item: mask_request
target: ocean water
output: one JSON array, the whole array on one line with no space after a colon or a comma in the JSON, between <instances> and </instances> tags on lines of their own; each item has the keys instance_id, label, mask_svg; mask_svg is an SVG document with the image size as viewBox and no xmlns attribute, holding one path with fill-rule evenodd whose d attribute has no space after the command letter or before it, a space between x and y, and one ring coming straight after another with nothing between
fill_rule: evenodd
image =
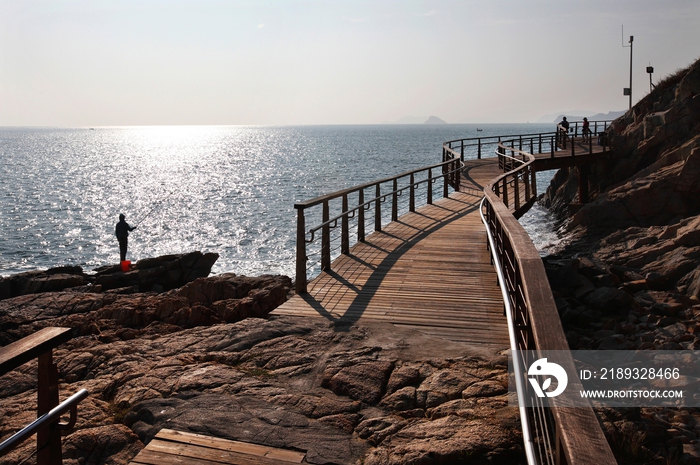
<instances>
[{"instance_id":1,"label":"ocean water","mask_svg":"<svg viewBox=\"0 0 700 465\"><path fill-rule=\"evenodd\" d=\"M272 127L252 126L60 128L0 128L0 275L64 265L81 265L87 272L101 265L119 263L119 252L113 229L121 212L130 224L139 226L130 236L127 259L135 261L141 258L198 250L221 254L212 272L257 275L268 273L294 275L296 220L294 203L336 190L440 162L442 142L461 138L552 131L552 125L519 124L511 125L444 125L288 126ZM538 245L545 246L558 240L545 225L546 211L535 211L523 220ZM537 184L544 190L552 173L542 173Z\"/></svg>"}]
</instances>

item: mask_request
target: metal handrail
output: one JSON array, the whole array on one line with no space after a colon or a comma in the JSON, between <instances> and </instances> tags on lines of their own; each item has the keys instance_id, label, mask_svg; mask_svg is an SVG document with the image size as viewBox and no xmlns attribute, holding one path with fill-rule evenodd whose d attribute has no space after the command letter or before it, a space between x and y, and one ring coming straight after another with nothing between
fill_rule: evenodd
<instances>
[{"instance_id":1,"label":"metal handrail","mask_svg":"<svg viewBox=\"0 0 700 465\"><path fill-rule=\"evenodd\" d=\"M57 423L56 428L63 430L70 430L75 424L77 420L77 404L87 397L89 393L86 389L82 389L60 404L41 416L25 427L5 440L0 445L0 455L5 454L18 445L41 430L58 421L63 414L70 411L70 419L67 424Z\"/></svg>"},{"instance_id":2,"label":"metal handrail","mask_svg":"<svg viewBox=\"0 0 700 465\"><path fill-rule=\"evenodd\" d=\"M516 354L518 347L513 318L513 309L510 303L509 292L505 284L505 277L496 252L497 248L490 228L483 212L484 208L484 204L487 200L485 195L480 204L480 216L486 230L489 247L500 285L506 315L515 379L517 393L519 397L524 394L523 379L523 373L519 358ZM528 418L528 414L523 402L519 402L519 410L526 456L529 465L537 465L534 443L531 432Z\"/></svg>"}]
</instances>

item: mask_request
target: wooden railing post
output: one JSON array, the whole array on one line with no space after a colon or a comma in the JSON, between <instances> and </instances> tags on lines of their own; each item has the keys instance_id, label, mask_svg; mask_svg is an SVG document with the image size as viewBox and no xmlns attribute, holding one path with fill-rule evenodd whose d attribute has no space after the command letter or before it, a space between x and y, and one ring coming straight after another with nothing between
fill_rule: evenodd
<instances>
[{"instance_id":1,"label":"wooden railing post","mask_svg":"<svg viewBox=\"0 0 700 465\"><path fill-rule=\"evenodd\" d=\"M307 283L306 266L307 258L306 254L305 225L304 207L295 205L298 211L297 225L296 258L296 278L295 289L297 294L302 294L307 292Z\"/></svg>"},{"instance_id":2,"label":"wooden railing post","mask_svg":"<svg viewBox=\"0 0 700 465\"><path fill-rule=\"evenodd\" d=\"M365 218L364 211L365 213L364 200L364 188L361 188L358 192L358 205L360 206L358 210L358 242L365 242Z\"/></svg>"},{"instance_id":3,"label":"wooden railing post","mask_svg":"<svg viewBox=\"0 0 700 465\"><path fill-rule=\"evenodd\" d=\"M454 165L455 181L455 191L459 192L460 188L461 180L461 176L460 161L455 161Z\"/></svg>"},{"instance_id":4,"label":"wooden railing post","mask_svg":"<svg viewBox=\"0 0 700 465\"><path fill-rule=\"evenodd\" d=\"M526 169L522 171L523 183L524 183L525 191L525 203L529 202L530 198L530 191L529 172L529 168L526 168Z\"/></svg>"},{"instance_id":5,"label":"wooden railing post","mask_svg":"<svg viewBox=\"0 0 700 465\"><path fill-rule=\"evenodd\" d=\"M329 270L331 266L330 239L330 226L327 222L329 221L329 205L328 200L324 200L322 210L322 221L324 224L322 227L321 256L321 270Z\"/></svg>"},{"instance_id":6,"label":"wooden railing post","mask_svg":"<svg viewBox=\"0 0 700 465\"><path fill-rule=\"evenodd\" d=\"M396 178L394 178L393 181L392 205L392 221L397 221L398 217L398 182Z\"/></svg>"},{"instance_id":7,"label":"wooden railing post","mask_svg":"<svg viewBox=\"0 0 700 465\"><path fill-rule=\"evenodd\" d=\"M427 192L427 204L430 204L429 205L433 203L432 194L433 183L432 178L433 180L432 173L432 169L428 170Z\"/></svg>"},{"instance_id":8,"label":"wooden railing post","mask_svg":"<svg viewBox=\"0 0 700 465\"><path fill-rule=\"evenodd\" d=\"M464 140L462 140L461 143L461 154L460 158L463 162L464 160Z\"/></svg>"},{"instance_id":9,"label":"wooden railing post","mask_svg":"<svg viewBox=\"0 0 700 465\"><path fill-rule=\"evenodd\" d=\"M555 156L555 136L551 136L550 140L550 144L551 158L554 158Z\"/></svg>"},{"instance_id":10,"label":"wooden railing post","mask_svg":"<svg viewBox=\"0 0 700 465\"><path fill-rule=\"evenodd\" d=\"M409 183L410 181L409 196L409 211L411 212L415 212L415 194L414 175L412 172L410 175Z\"/></svg>"},{"instance_id":11,"label":"wooden railing post","mask_svg":"<svg viewBox=\"0 0 700 465\"><path fill-rule=\"evenodd\" d=\"M519 181L520 173L519 171L514 173L514 198L515 210L518 210L520 207L520 202Z\"/></svg>"},{"instance_id":12,"label":"wooden railing post","mask_svg":"<svg viewBox=\"0 0 700 465\"><path fill-rule=\"evenodd\" d=\"M478 159L481 159L482 157L482 147L481 138L479 138L478 141Z\"/></svg>"},{"instance_id":13,"label":"wooden railing post","mask_svg":"<svg viewBox=\"0 0 700 465\"><path fill-rule=\"evenodd\" d=\"M348 207L348 199L347 194L343 194L342 199L342 207L341 230L341 254L349 254L349 230Z\"/></svg>"},{"instance_id":14,"label":"wooden railing post","mask_svg":"<svg viewBox=\"0 0 700 465\"><path fill-rule=\"evenodd\" d=\"M531 192L532 196L535 197L537 196L537 190L536 175L536 171L533 169L530 170L531 176L531 181L532 185Z\"/></svg>"},{"instance_id":15,"label":"wooden railing post","mask_svg":"<svg viewBox=\"0 0 700 465\"><path fill-rule=\"evenodd\" d=\"M503 178L503 194L502 199L505 206L508 207L508 193L507 176Z\"/></svg>"},{"instance_id":16,"label":"wooden railing post","mask_svg":"<svg viewBox=\"0 0 700 465\"><path fill-rule=\"evenodd\" d=\"M375 199L376 197L375 204L375 231L381 231L382 227L381 208L381 197L380 199L381 191L380 185L378 182L376 185Z\"/></svg>"},{"instance_id":17,"label":"wooden railing post","mask_svg":"<svg viewBox=\"0 0 700 465\"><path fill-rule=\"evenodd\" d=\"M542 134L539 134L539 148L538 153L542 153Z\"/></svg>"},{"instance_id":18,"label":"wooden railing post","mask_svg":"<svg viewBox=\"0 0 700 465\"><path fill-rule=\"evenodd\" d=\"M38 356L38 417L48 412L55 407L59 405L58 386L58 373L56 365L53 362L52 349ZM61 437L60 431L57 427L57 422L37 432L37 465L62 465Z\"/></svg>"},{"instance_id":19,"label":"wooden railing post","mask_svg":"<svg viewBox=\"0 0 700 465\"><path fill-rule=\"evenodd\" d=\"M442 165L443 177L443 198L447 198L448 196L448 190L449 178L448 180L449 172L449 164L444 164Z\"/></svg>"}]
</instances>

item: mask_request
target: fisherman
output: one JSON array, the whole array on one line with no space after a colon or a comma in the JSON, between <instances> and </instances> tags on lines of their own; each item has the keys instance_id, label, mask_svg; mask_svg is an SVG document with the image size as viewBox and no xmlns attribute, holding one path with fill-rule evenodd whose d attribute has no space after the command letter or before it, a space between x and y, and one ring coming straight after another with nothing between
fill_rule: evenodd
<instances>
[{"instance_id":1,"label":"fisherman","mask_svg":"<svg viewBox=\"0 0 700 465\"><path fill-rule=\"evenodd\" d=\"M119 215L119 221L116 225L115 234L118 240L120 249L120 255L121 261L125 261L127 251L128 243L128 233L136 229L136 226L131 228L127 222L126 224L125 217L123 213Z\"/></svg>"}]
</instances>

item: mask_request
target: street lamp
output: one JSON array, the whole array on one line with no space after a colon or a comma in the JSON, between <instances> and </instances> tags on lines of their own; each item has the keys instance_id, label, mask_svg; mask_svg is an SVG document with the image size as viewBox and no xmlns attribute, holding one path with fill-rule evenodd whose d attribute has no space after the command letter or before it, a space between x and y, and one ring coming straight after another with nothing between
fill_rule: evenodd
<instances>
[{"instance_id":1,"label":"street lamp","mask_svg":"<svg viewBox=\"0 0 700 465\"><path fill-rule=\"evenodd\" d=\"M650 93L652 92L653 88L652 75L654 71L654 69L652 66L648 66L645 71L649 74L650 78Z\"/></svg>"},{"instance_id":2,"label":"street lamp","mask_svg":"<svg viewBox=\"0 0 700 465\"><path fill-rule=\"evenodd\" d=\"M633 36L630 36L629 42L630 54L630 81L629 88L623 88L623 95L629 95L629 107L631 110L632 104L632 69L633 47ZM623 47L629 47L627 46L623 44ZM624 30L623 32L623 38L624 36Z\"/></svg>"}]
</instances>

